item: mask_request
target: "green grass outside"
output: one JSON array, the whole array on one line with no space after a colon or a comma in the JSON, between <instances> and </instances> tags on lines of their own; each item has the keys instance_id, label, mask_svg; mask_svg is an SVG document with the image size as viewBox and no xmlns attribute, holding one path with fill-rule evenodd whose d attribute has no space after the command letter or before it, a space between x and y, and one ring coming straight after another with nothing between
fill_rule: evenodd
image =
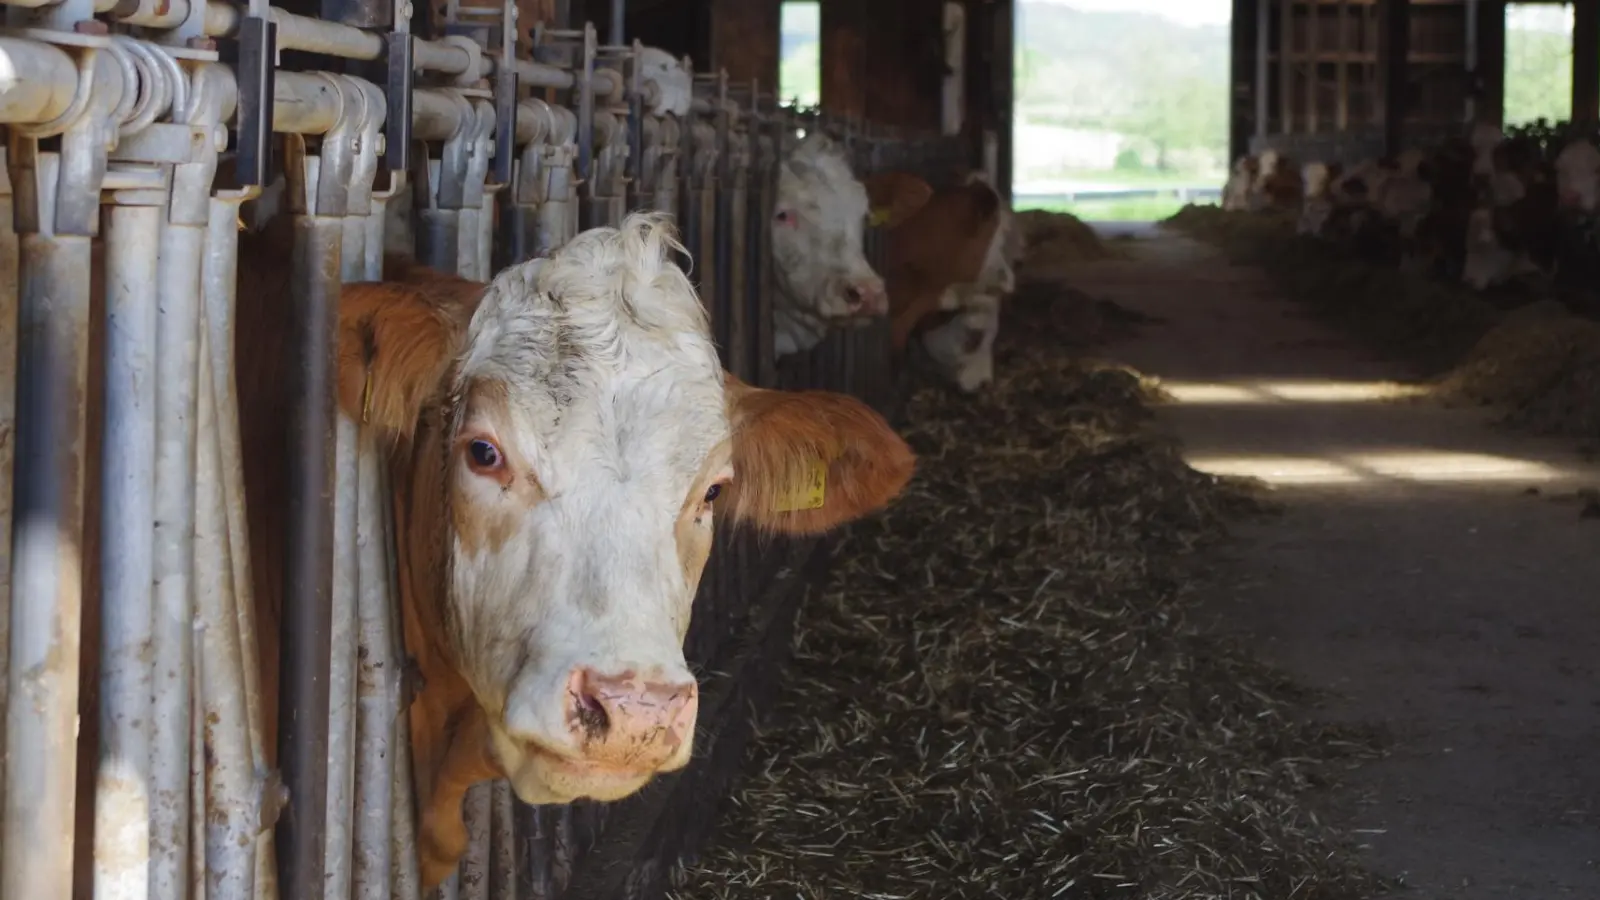
<instances>
[{"instance_id":1,"label":"green grass outside","mask_svg":"<svg viewBox=\"0 0 1600 900\"><path fill-rule=\"evenodd\" d=\"M1056 212L1066 212L1084 220L1126 222L1155 221L1165 219L1176 213L1184 204L1174 196L1160 197L1109 199L1088 199L1069 202L1024 204L1017 209L1041 209Z\"/></svg>"}]
</instances>

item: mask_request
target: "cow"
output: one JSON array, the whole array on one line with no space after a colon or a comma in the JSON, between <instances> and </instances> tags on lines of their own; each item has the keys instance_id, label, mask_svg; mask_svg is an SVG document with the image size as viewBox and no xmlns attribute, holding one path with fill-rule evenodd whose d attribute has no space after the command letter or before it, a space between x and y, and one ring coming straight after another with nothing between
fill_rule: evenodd
<instances>
[{"instance_id":1,"label":"cow","mask_svg":"<svg viewBox=\"0 0 1600 900\"><path fill-rule=\"evenodd\" d=\"M776 286L773 310L774 354L779 358L805 352L819 345L831 329L862 327L889 311L884 281L864 257L863 236L869 201L863 184L856 178L842 149L821 131L809 134L780 165L771 233L771 245Z\"/></svg>"},{"instance_id":2,"label":"cow","mask_svg":"<svg viewBox=\"0 0 1600 900\"><path fill-rule=\"evenodd\" d=\"M418 858L428 887L447 878L467 846L461 803L469 786L501 776L529 804L619 799L690 761L699 690L681 649L717 519L770 533L819 534L882 508L905 489L915 456L883 419L855 398L820 391L782 392L747 385L720 368L701 303L670 255L682 249L663 216L635 213L617 227L583 231L547 259L517 264L481 284L388 255L382 282L346 284L337 313L337 403L386 446L393 489L401 628L414 690L407 707L418 815ZM290 350L282 311L290 292L292 231L285 216L240 237L236 369L266 747L275 756L284 569ZM98 738L90 689L79 758L93 760ZM788 511L794 493L820 480L822 500ZM86 582L86 621L99 606ZM81 829L94 804L79 804ZM97 256L96 293L105 279Z\"/></svg>"},{"instance_id":3,"label":"cow","mask_svg":"<svg viewBox=\"0 0 1600 900\"><path fill-rule=\"evenodd\" d=\"M920 178L905 172L885 172L868 178L867 190L875 217L883 222L887 235L885 281L888 287L892 352L902 354L919 326L937 312L959 306L961 296L951 290L964 285L978 286L979 291L1010 291L1014 279L1006 258L1008 209L997 191L982 178L970 177L937 191Z\"/></svg>"},{"instance_id":4,"label":"cow","mask_svg":"<svg viewBox=\"0 0 1600 900\"><path fill-rule=\"evenodd\" d=\"M1234 164L1222 193L1221 208L1225 211L1244 211L1250 209L1250 193L1259 171L1259 160L1250 154L1239 158Z\"/></svg>"},{"instance_id":5,"label":"cow","mask_svg":"<svg viewBox=\"0 0 1600 900\"><path fill-rule=\"evenodd\" d=\"M1302 167L1302 178L1304 185L1304 198L1296 233L1304 235L1320 235L1334 209L1333 186L1343 172L1339 163L1310 162Z\"/></svg>"}]
</instances>

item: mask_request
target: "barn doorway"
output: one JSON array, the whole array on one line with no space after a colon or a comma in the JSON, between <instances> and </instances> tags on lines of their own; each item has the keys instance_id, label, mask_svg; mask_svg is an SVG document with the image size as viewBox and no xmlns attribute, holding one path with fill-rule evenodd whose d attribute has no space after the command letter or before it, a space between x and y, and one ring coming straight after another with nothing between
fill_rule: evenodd
<instances>
[{"instance_id":1,"label":"barn doorway","mask_svg":"<svg viewBox=\"0 0 1600 900\"><path fill-rule=\"evenodd\" d=\"M1015 29L1013 191L1016 207L1068 212L1090 221L1154 221L1170 216L1187 202L1217 203L1227 168L1231 3L1227 0L1018 0Z\"/></svg>"},{"instance_id":2,"label":"barn doorway","mask_svg":"<svg viewBox=\"0 0 1600 900\"><path fill-rule=\"evenodd\" d=\"M1542 119L1553 123L1566 121L1571 117L1574 14L1572 3L1507 3L1505 11L1505 54L1504 121L1507 126L1523 125Z\"/></svg>"},{"instance_id":3,"label":"barn doorway","mask_svg":"<svg viewBox=\"0 0 1600 900\"><path fill-rule=\"evenodd\" d=\"M781 102L794 102L803 107L812 107L820 103L821 87L821 49L820 4L817 0L784 0L780 9L780 42L779 93Z\"/></svg>"}]
</instances>

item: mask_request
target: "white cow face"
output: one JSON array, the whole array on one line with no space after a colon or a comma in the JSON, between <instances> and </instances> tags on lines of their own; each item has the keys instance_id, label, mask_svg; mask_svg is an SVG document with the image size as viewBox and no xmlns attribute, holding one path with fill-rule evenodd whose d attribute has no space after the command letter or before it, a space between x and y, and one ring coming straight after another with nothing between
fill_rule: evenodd
<instances>
[{"instance_id":1,"label":"white cow face","mask_svg":"<svg viewBox=\"0 0 1600 900\"><path fill-rule=\"evenodd\" d=\"M1466 250L1462 275L1463 281L1475 290L1484 290L1509 278L1516 272L1519 265L1515 255L1501 244L1494 230L1491 210L1481 207L1473 210L1468 219L1466 239Z\"/></svg>"},{"instance_id":2,"label":"white cow face","mask_svg":"<svg viewBox=\"0 0 1600 900\"><path fill-rule=\"evenodd\" d=\"M1600 204L1600 150L1587 140L1579 139L1566 145L1555 159L1559 202L1562 209L1585 213L1593 213Z\"/></svg>"},{"instance_id":3,"label":"white cow face","mask_svg":"<svg viewBox=\"0 0 1600 900\"><path fill-rule=\"evenodd\" d=\"M858 326L887 313L887 297L882 280L867 262L863 250L863 234L869 201L863 184L855 178L842 151L824 135L816 132L806 138L780 168L772 235L774 266L779 290L774 312L776 349L779 356L807 350L819 343L829 328Z\"/></svg>"},{"instance_id":4,"label":"white cow face","mask_svg":"<svg viewBox=\"0 0 1600 900\"><path fill-rule=\"evenodd\" d=\"M683 273L663 255L672 244L663 227L636 219L629 227L586 231L545 260L514 266L493 279L471 320L450 387L449 419L438 431L450 521L448 630L460 668L488 716L493 755L524 802L563 802L582 796L611 800L633 792L656 772L678 769L690 759L698 692L682 652L692 601L712 543L713 502L732 479L730 433L722 373L701 306Z\"/></svg>"},{"instance_id":5,"label":"white cow face","mask_svg":"<svg viewBox=\"0 0 1600 900\"><path fill-rule=\"evenodd\" d=\"M663 215L634 213L620 227L586 230L546 259L512 266L487 285L418 267L389 272L390 281L347 285L340 302L340 408L392 442L404 475L401 538L408 615L424 637L426 655L450 666L470 690L480 715L462 721L455 745L473 747L486 735L489 761L529 804L620 798L690 759L699 694L682 649L698 584L711 549L715 505L723 517L772 531L815 535L880 508L905 488L915 459L882 418L853 398L825 392L780 392L746 386L721 371L701 303L668 252L681 251Z\"/></svg>"},{"instance_id":6,"label":"white cow face","mask_svg":"<svg viewBox=\"0 0 1600 900\"><path fill-rule=\"evenodd\" d=\"M924 333L922 341L942 376L964 393L974 393L991 383L994 377L993 344L998 332L1001 297L995 293L964 292L959 299L961 311L947 322Z\"/></svg>"}]
</instances>

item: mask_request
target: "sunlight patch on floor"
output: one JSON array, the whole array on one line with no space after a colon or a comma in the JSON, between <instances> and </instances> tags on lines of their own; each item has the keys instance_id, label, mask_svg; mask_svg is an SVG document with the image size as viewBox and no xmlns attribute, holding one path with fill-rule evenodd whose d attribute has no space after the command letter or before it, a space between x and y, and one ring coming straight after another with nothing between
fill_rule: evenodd
<instances>
[{"instance_id":1,"label":"sunlight patch on floor","mask_svg":"<svg viewBox=\"0 0 1600 900\"><path fill-rule=\"evenodd\" d=\"M1568 474L1559 468L1539 462L1489 454L1424 451L1387 451L1316 456L1197 455L1189 459L1189 464L1198 470L1218 475L1253 477L1275 485L1321 485L1392 481L1432 483L1517 482L1541 482L1561 479Z\"/></svg>"},{"instance_id":2,"label":"sunlight patch on floor","mask_svg":"<svg viewBox=\"0 0 1600 900\"><path fill-rule=\"evenodd\" d=\"M1386 381L1357 382L1343 381L1256 379L1221 382L1160 381L1159 387L1169 393L1177 403L1196 405L1244 405L1278 403L1345 403L1382 402L1421 395L1427 391L1425 387Z\"/></svg>"}]
</instances>

